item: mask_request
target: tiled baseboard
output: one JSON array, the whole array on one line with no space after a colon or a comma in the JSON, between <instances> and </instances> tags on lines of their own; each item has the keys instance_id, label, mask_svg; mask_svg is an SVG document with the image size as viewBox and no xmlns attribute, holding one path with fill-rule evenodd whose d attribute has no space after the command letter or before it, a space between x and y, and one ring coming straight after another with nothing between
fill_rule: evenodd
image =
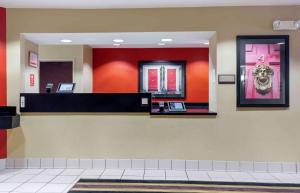
<instances>
[{"instance_id":1,"label":"tiled baseboard","mask_svg":"<svg viewBox=\"0 0 300 193\"><path fill-rule=\"evenodd\" d=\"M6 159L0 159L0 170L2 170L6 168Z\"/></svg>"},{"instance_id":2,"label":"tiled baseboard","mask_svg":"<svg viewBox=\"0 0 300 193\"><path fill-rule=\"evenodd\" d=\"M159 169L182 170L191 170L214 171L229 171L236 172L240 171L247 172L261 172L284 173L300 173L300 163L294 162L267 162L245 161L225 161L203 160L174 160L166 159L162 160L154 159L78 159L56 158L7 158L6 162L6 168L80 168L87 169L91 168L124 169Z\"/></svg>"}]
</instances>

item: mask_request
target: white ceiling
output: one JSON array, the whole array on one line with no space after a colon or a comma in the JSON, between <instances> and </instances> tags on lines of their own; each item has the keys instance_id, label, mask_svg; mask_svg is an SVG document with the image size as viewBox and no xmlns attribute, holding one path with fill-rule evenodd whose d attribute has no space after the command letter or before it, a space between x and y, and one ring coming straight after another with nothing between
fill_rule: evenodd
<instances>
[{"instance_id":1,"label":"white ceiling","mask_svg":"<svg viewBox=\"0 0 300 193\"><path fill-rule=\"evenodd\" d=\"M124 33L27 33L21 34L27 39L37 44L42 45L89 45L95 48L140 48L175 47L209 47L205 43L209 42L209 40L215 32L126 32ZM170 38L174 41L165 43L167 44L162 46L157 44L164 38ZM122 39L125 41L119 46L113 46L114 42L112 41L115 39ZM64 39L72 40L72 43L62 43L61 40Z\"/></svg>"},{"instance_id":2,"label":"white ceiling","mask_svg":"<svg viewBox=\"0 0 300 193\"><path fill-rule=\"evenodd\" d=\"M169 7L203 7L226 6L252 6L275 5L300 5L300 0L0 0L0 7L15 8L59 8L94 9L121 8L146 8Z\"/></svg>"}]
</instances>

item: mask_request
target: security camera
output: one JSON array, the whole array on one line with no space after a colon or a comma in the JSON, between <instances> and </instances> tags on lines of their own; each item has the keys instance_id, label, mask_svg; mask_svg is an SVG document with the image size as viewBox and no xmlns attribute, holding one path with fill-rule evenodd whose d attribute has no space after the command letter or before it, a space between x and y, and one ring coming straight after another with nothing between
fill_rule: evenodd
<instances>
[{"instance_id":1,"label":"security camera","mask_svg":"<svg viewBox=\"0 0 300 193\"><path fill-rule=\"evenodd\" d=\"M275 31L282 30L296 30L300 28L300 20L298 21L283 21L277 20L273 22L273 28Z\"/></svg>"}]
</instances>

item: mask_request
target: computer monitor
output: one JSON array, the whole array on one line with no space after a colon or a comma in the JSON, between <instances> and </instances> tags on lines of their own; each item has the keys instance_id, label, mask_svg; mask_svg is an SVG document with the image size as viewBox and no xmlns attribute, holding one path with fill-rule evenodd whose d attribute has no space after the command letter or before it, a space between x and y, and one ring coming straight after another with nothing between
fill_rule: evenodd
<instances>
[{"instance_id":1,"label":"computer monitor","mask_svg":"<svg viewBox=\"0 0 300 193\"><path fill-rule=\"evenodd\" d=\"M73 93L75 87L75 83L59 83L59 85L57 89L57 93Z\"/></svg>"},{"instance_id":2,"label":"computer monitor","mask_svg":"<svg viewBox=\"0 0 300 193\"><path fill-rule=\"evenodd\" d=\"M47 83L46 88L46 93L51 93L51 91L54 85L53 83Z\"/></svg>"},{"instance_id":3,"label":"computer monitor","mask_svg":"<svg viewBox=\"0 0 300 193\"><path fill-rule=\"evenodd\" d=\"M168 102L168 106L169 112L185 112L186 110L184 102Z\"/></svg>"}]
</instances>

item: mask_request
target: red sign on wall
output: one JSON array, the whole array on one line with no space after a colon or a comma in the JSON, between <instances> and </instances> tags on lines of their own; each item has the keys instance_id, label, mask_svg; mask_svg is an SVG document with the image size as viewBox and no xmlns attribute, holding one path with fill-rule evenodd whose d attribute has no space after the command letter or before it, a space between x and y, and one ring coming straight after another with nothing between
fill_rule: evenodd
<instances>
[{"instance_id":1,"label":"red sign on wall","mask_svg":"<svg viewBox=\"0 0 300 193\"><path fill-rule=\"evenodd\" d=\"M151 91L157 91L158 89L158 70L156 69L149 69L148 72L148 90Z\"/></svg>"},{"instance_id":2,"label":"red sign on wall","mask_svg":"<svg viewBox=\"0 0 300 193\"><path fill-rule=\"evenodd\" d=\"M35 84L35 78L34 74L30 74L30 85L32 88Z\"/></svg>"},{"instance_id":3,"label":"red sign on wall","mask_svg":"<svg viewBox=\"0 0 300 193\"><path fill-rule=\"evenodd\" d=\"M176 91L176 69L168 69L167 72L167 87L168 91Z\"/></svg>"}]
</instances>

